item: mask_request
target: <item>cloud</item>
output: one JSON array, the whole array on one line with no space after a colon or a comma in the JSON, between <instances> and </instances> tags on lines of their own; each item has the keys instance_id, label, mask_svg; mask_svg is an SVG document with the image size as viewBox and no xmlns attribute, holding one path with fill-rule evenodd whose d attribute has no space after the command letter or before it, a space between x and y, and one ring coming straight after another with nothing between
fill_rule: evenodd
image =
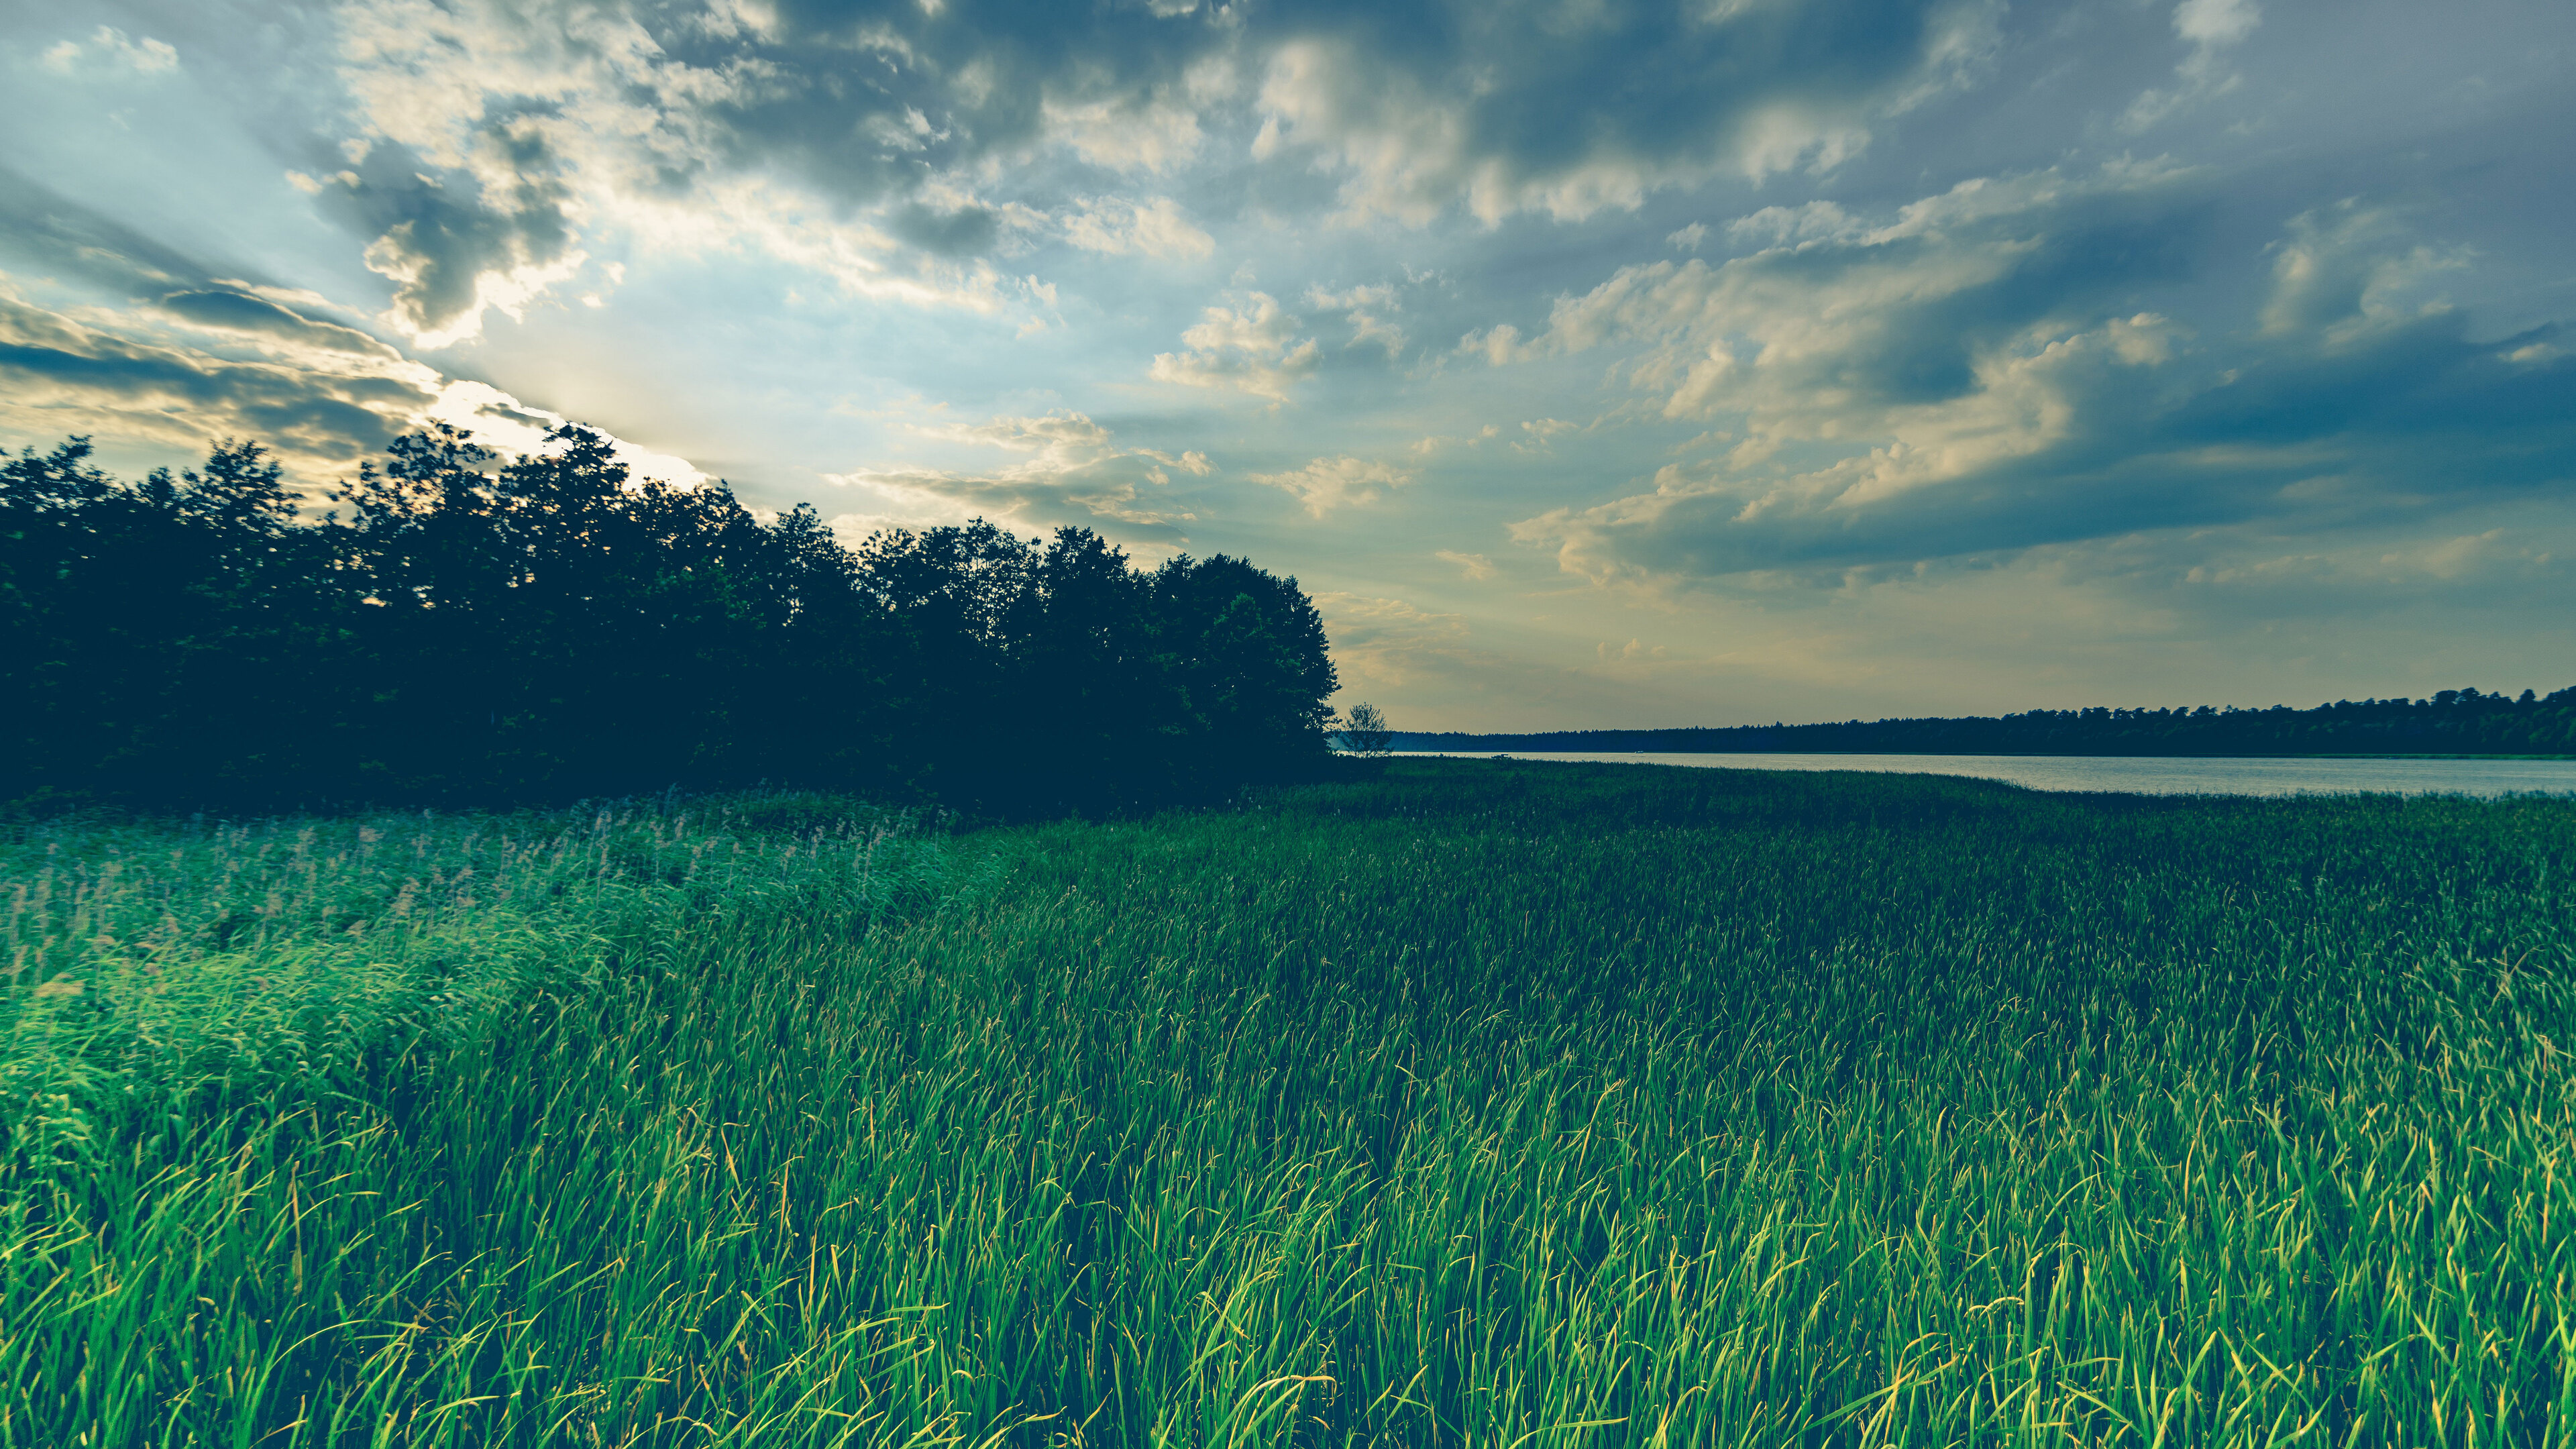
<instances>
[{"instance_id":1,"label":"cloud","mask_svg":"<svg viewBox=\"0 0 2576 1449\"><path fill-rule=\"evenodd\" d=\"M1485 581L1495 576L1497 570L1486 556L1478 553L1467 553L1450 550L1439 550L1434 553L1433 557L1459 568L1466 580L1473 582Z\"/></svg>"},{"instance_id":2,"label":"cloud","mask_svg":"<svg viewBox=\"0 0 2576 1449\"><path fill-rule=\"evenodd\" d=\"M1645 490L1604 503L1551 509L1513 525L1517 541L1555 548L1562 569L1597 581L1662 587L1788 571L1821 577L2148 531L2251 527L2309 532L2565 478L2572 366L2543 352L2551 332L2477 344L2424 284L2460 258L2411 238L2399 218L2358 204L2294 218L2274 252L2273 289L2260 314L2211 337L2137 304L2143 291L2187 275L2196 252L2198 193L2186 173L2116 167L2085 177L2046 172L1963 184L1872 225L1773 228L1774 246L1718 264L1659 262L1624 268L1590 292L1557 300L1546 332L1512 349L1514 359L1618 348L1618 375L1674 420L1740 419L1739 442L1713 462L1663 466Z\"/></svg>"},{"instance_id":3,"label":"cloud","mask_svg":"<svg viewBox=\"0 0 2576 1449\"><path fill-rule=\"evenodd\" d=\"M1596 662L1603 665L1664 662L1669 653L1667 646L1645 646L1639 638L1632 637L1623 645L1615 646L1606 640L1597 642L1594 650Z\"/></svg>"},{"instance_id":4,"label":"cloud","mask_svg":"<svg viewBox=\"0 0 2576 1449\"><path fill-rule=\"evenodd\" d=\"M1469 630L1461 615L1425 610L1404 600L1325 590L1312 596L1323 621L1337 667L1347 687L1363 683L1402 687L1424 670L1464 660Z\"/></svg>"},{"instance_id":5,"label":"cloud","mask_svg":"<svg viewBox=\"0 0 2576 1449\"><path fill-rule=\"evenodd\" d=\"M1552 452L1554 437L1578 430L1578 425L1564 420L1552 418L1524 420L1520 425L1524 438L1511 443L1512 451L1526 455L1544 455Z\"/></svg>"},{"instance_id":6,"label":"cloud","mask_svg":"<svg viewBox=\"0 0 2576 1449\"><path fill-rule=\"evenodd\" d=\"M445 422L473 434L476 440L508 457L550 454L564 446L545 442L544 433L571 420L561 413L528 404L485 383L462 380L446 382L415 420L421 422ZM689 489L711 481L710 476L683 457L659 451L596 429L609 437L613 457L629 469L632 482L661 481Z\"/></svg>"},{"instance_id":7,"label":"cloud","mask_svg":"<svg viewBox=\"0 0 2576 1449\"><path fill-rule=\"evenodd\" d=\"M1039 416L996 416L982 424L914 428L923 435L958 439L1033 454L1050 466L1078 464L1114 454L1111 431L1078 412L1058 410Z\"/></svg>"},{"instance_id":8,"label":"cloud","mask_svg":"<svg viewBox=\"0 0 2576 1449\"><path fill-rule=\"evenodd\" d=\"M706 449L761 492L836 467L848 516L938 522L981 512L1253 556L1374 598L1406 575L1491 605L1473 664L1415 651L1398 705L1590 719L1677 722L1736 710L1990 708L2034 703L2032 679L2123 680L2128 642L2167 629L2176 679L2203 668L2269 687L2282 660L2331 635L2367 670L2384 634L2435 640L2376 601L2419 601L2496 649L2536 653L2534 617L2566 595L2576 382L2562 276L2565 113L2547 58L2576 17L2484 28L2406 14L2156 0L2092 7L1979 0L1549 0L1033 6L899 0L331 0L204 25L164 1L36 25L17 51L29 134L0 182L0 266L16 278L5 420L13 447L79 428L185 457L211 432L289 435L299 473L324 476L417 415L450 415L525 443L568 398L657 397L666 454ZM1525 599L1506 555L1462 551L1498 527L1577 584ZM1727 664L1598 662L1635 635L1684 655L1726 639ZM1624 613L1643 603L1695 622L1655 637ZM2256 648L2257 619L2300 622Z\"/></svg>"},{"instance_id":9,"label":"cloud","mask_svg":"<svg viewBox=\"0 0 2576 1449\"><path fill-rule=\"evenodd\" d=\"M1126 173L1164 174L1198 155L1205 138L1196 110L1184 99L1130 95L1076 102L1049 100L1043 109L1047 134L1089 163Z\"/></svg>"},{"instance_id":10,"label":"cloud","mask_svg":"<svg viewBox=\"0 0 2576 1449\"><path fill-rule=\"evenodd\" d=\"M1635 205L1656 188L1838 164L1884 122L1977 75L1996 46L2000 0L1824 0L1804 6L1728 2L1674 14L1549 3L1440 4L1400 13L1184 6L1045 7L990 25L930 4L842 10L730 0L695 11L622 0L348 0L333 12L348 130L289 174L364 241L367 264L394 285L386 323L423 348L456 345L578 283L591 254L759 252L828 277L852 295L992 313L1028 303L1032 291L986 263L1051 232L1082 251L1170 259L1212 256L1216 241L1174 197L1060 184L1065 171L1119 183L1203 162L1257 107L1256 170L1281 177L1318 168L1338 182L1346 213L1425 221L1459 207L1488 223L1524 210L1570 219ZM1157 376L1280 399L1303 364L1176 353ZM1352 341L1402 354L1406 332L1385 307L1351 310Z\"/></svg>"},{"instance_id":11,"label":"cloud","mask_svg":"<svg viewBox=\"0 0 2576 1449\"><path fill-rule=\"evenodd\" d=\"M1471 332L1461 337L1458 348L1461 353L1482 356L1490 365L1501 366L1527 355L1522 346L1519 327L1506 322L1484 330Z\"/></svg>"},{"instance_id":12,"label":"cloud","mask_svg":"<svg viewBox=\"0 0 2576 1449\"><path fill-rule=\"evenodd\" d=\"M1473 449L1500 436L1500 427L1494 424L1485 424L1472 434L1460 435L1427 435L1408 445L1408 450L1419 457L1428 458L1448 448L1461 446Z\"/></svg>"},{"instance_id":13,"label":"cloud","mask_svg":"<svg viewBox=\"0 0 2576 1449\"><path fill-rule=\"evenodd\" d=\"M1344 213L1426 223L1455 206L1488 223L1528 210L1567 220L1638 206L1649 192L1730 172L1753 178L1802 167L1829 169L1869 144L1870 128L1977 74L1995 45L2000 6L1988 3L1906 3L1902 0L1824 0L1800 5L1733 3L1684 8L1502 3L1377 12L1376 22L1296 36L1268 54L1258 99L1266 119L1254 156L1302 159L1339 177Z\"/></svg>"},{"instance_id":14,"label":"cloud","mask_svg":"<svg viewBox=\"0 0 2576 1449\"><path fill-rule=\"evenodd\" d=\"M1793 207L1773 205L1729 222L1725 229L1730 240L1777 248L1815 240L1847 240L1863 234L1868 228L1835 202L1819 200Z\"/></svg>"},{"instance_id":15,"label":"cloud","mask_svg":"<svg viewBox=\"0 0 2576 1449\"><path fill-rule=\"evenodd\" d=\"M378 449L434 401L440 381L432 369L376 354L233 356L155 335L148 319L96 310L79 317L33 305L0 289L0 430L28 440L95 434L121 447L154 445L190 453L225 435L256 439L270 445L299 475L334 468Z\"/></svg>"},{"instance_id":16,"label":"cloud","mask_svg":"<svg viewBox=\"0 0 2576 1449\"><path fill-rule=\"evenodd\" d=\"M1231 389L1283 403L1291 386L1317 370L1320 348L1312 337L1298 339L1299 319L1282 311L1274 299L1261 291L1226 295L1227 305L1206 307L1200 322L1182 333L1183 352L1156 354L1149 375L1154 379L1193 387Z\"/></svg>"},{"instance_id":17,"label":"cloud","mask_svg":"<svg viewBox=\"0 0 2576 1449\"><path fill-rule=\"evenodd\" d=\"M451 421L506 451L536 451L543 428L565 420L483 384L453 380L344 319L347 315L316 292L214 273L199 261L18 176L0 170L0 250L104 302L46 307L30 301L8 273L0 278L0 431L32 444L71 434L95 434L107 447L194 454L222 436L252 438L275 449L292 474L308 484L321 482L425 420ZM687 481L703 476L684 461L619 443L631 463L645 474Z\"/></svg>"},{"instance_id":18,"label":"cloud","mask_svg":"<svg viewBox=\"0 0 2576 1449\"><path fill-rule=\"evenodd\" d=\"M31 441L92 434L119 448L154 447L189 455L226 436L257 440L271 447L308 491L383 448L395 435L434 421L450 422L506 455L546 452L543 433L568 419L479 382L450 380L349 329L322 324L243 292L183 292L161 304L197 325L245 336L266 355L246 358L153 336L155 314L94 309L80 318L34 306L0 290L0 432ZM636 475L693 487L707 478L687 460L612 438L616 454Z\"/></svg>"},{"instance_id":19,"label":"cloud","mask_svg":"<svg viewBox=\"0 0 2576 1449\"><path fill-rule=\"evenodd\" d=\"M2172 88L2151 88L2141 93L2122 116L2120 129L2133 134L2149 129L2181 108L2235 89L2241 77L2224 66L2221 53L2243 41L2260 23L2258 0L2178 0L2171 20L2176 36L2191 45L2190 53L2179 63Z\"/></svg>"},{"instance_id":20,"label":"cloud","mask_svg":"<svg viewBox=\"0 0 2576 1449\"><path fill-rule=\"evenodd\" d=\"M202 265L22 180L0 173L0 212L24 219L7 237L10 252L61 270L118 300L74 306L38 306L0 272L0 432L31 445L75 434L95 435L110 449L192 455L225 436L257 440L271 447L308 492L401 433L433 420L452 422L506 453L540 451L542 432L567 419L482 383L455 380L334 316L330 302L309 291L211 274ZM642 475L692 484L705 476L682 459L615 440L619 455Z\"/></svg>"},{"instance_id":21,"label":"cloud","mask_svg":"<svg viewBox=\"0 0 2576 1449\"><path fill-rule=\"evenodd\" d=\"M139 301L179 288L214 284L214 275L193 256L37 182L8 167L0 165L0 256L21 263L25 274L58 277L99 292Z\"/></svg>"},{"instance_id":22,"label":"cloud","mask_svg":"<svg viewBox=\"0 0 2576 1449\"><path fill-rule=\"evenodd\" d=\"M1286 491L1298 500L1313 517L1321 518L1335 507L1375 502L1385 489L1410 484L1416 476L1412 470L1348 456L1315 459L1300 469L1276 473L1252 473L1245 475L1250 481Z\"/></svg>"},{"instance_id":23,"label":"cloud","mask_svg":"<svg viewBox=\"0 0 2576 1449\"><path fill-rule=\"evenodd\" d=\"M1044 180L1065 161L1122 178L1169 175L1205 157L1254 100L1262 121L1255 162L1338 175L1348 211L1422 221L1458 205L1486 221L1529 209L1568 219L1635 204L1656 187L1835 163L1868 142L1869 128L1973 77L1996 45L1999 0L1829 0L1802 6L1728 2L1673 15L1548 3L1444 4L1397 12L1183 6L1044 7L987 25L933 4L841 9L725 1L695 12L617 0L350 0L334 13L356 154L297 168L300 185L321 189L358 174L371 204L332 209L367 232L373 264L398 285L396 317L411 336L450 342L566 283L587 243L760 250L826 272L858 294L992 310L1007 291L974 261L1059 204L984 191ZM1092 195L1063 216L1069 244L1109 255L1207 256L1214 243L1169 196ZM1402 345L1380 311L1357 319L1362 341ZM363 166L377 147L393 148L404 171Z\"/></svg>"},{"instance_id":24,"label":"cloud","mask_svg":"<svg viewBox=\"0 0 2576 1449\"><path fill-rule=\"evenodd\" d=\"M204 289L171 292L158 300L161 310L200 328L281 342L295 347L381 358L399 358L395 348L355 328L307 317L281 303L262 296L246 284L218 285Z\"/></svg>"},{"instance_id":25,"label":"cloud","mask_svg":"<svg viewBox=\"0 0 2576 1449\"><path fill-rule=\"evenodd\" d=\"M1628 383L1661 399L1661 412L1677 420L1743 414L1746 436L1733 455L1739 466L1763 463L1793 445L1866 435L1901 443L1904 455L1882 458L1877 487L1931 480L2041 445L2064 414L2049 390L2070 379L2077 356L2151 368L2173 347L2177 329L2151 314L2122 315L2139 287L2181 275L2195 219L2170 173L2119 168L2080 178L2051 172L1972 181L1903 208L1882 226L1775 244L1720 264L1659 262L1624 268L1586 294L1557 299L1545 331L1524 344L1496 327L1481 344L1489 358L1546 357L1617 344L1642 344L1623 369Z\"/></svg>"},{"instance_id":26,"label":"cloud","mask_svg":"<svg viewBox=\"0 0 2576 1449\"><path fill-rule=\"evenodd\" d=\"M293 172L298 188L315 196L322 210L371 238L362 251L366 267L394 283L392 305L380 320L420 348L439 349L478 336L491 310L519 319L528 305L579 272L588 258L577 246L582 209L550 125L542 118L522 115L455 137L390 139L380 134L347 149L358 159L321 179Z\"/></svg>"},{"instance_id":27,"label":"cloud","mask_svg":"<svg viewBox=\"0 0 2576 1449\"><path fill-rule=\"evenodd\" d=\"M1409 341L1403 328L1390 320L1388 315L1402 310L1398 288L1392 284L1359 285L1338 292L1319 286L1310 287L1304 301L1314 310L1345 313L1354 331L1346 346L1355 347L1374 341L1383 347L1390 362L1400 355Z\"/></svg>"},{"instance_id":28,"label":"cloud","mask_svg":"<svg viewBox=\"0 0 2576 1449\"><path fill-rule=\"evenodd\" d=\"M2261 17L2256 0L2179 0L2173 19L2174 28L2181 37L2197 46L2214 48L2236 44L2252 32Z\"/></svg>"},{"instance_id":29,"label":"cloud","mask_svg":"<svg viewBox=\"0 0 2576 1449\"><path fill-rule=\"evenodd\" d=\"M1051 522L1116 523L1126 525L1125 535L1186 542L1177 525L1196 515L1146 506L1137 477L1107 477L1094 473L1043 475L1013 470L993 475L928 468L858 469L845 473L823 475L827 482L872 493L878 508L849 515L873 527L920 528L986 517L1016 528L1032 528Z\"/></svg>"},{"instance_id":30,"label":"cloud","mask_svg":"<svg viewBox=\"0 0 2576 1449\"><path fill-rule=\"evenodd\" d=\"M1083 201L1066 223L1066 240L1083 249L1110 255L1141 255L1160 258L1203 258L1214 251L1214 240L1188 220L1176 203L1166 196L1147 200L1093 199Z\"/></svg>"},{"instance_id":31,"label":"cloud","mask_svg":"<svg viewBox=\"0 0 2576 1449\"><path fill-rule=\"evenodd\" d=\"M2030 554L2062 580L2137 606L2149 604L2166 614L2163 629L2190 637L2227 637L2291 624L2322 629L2341 624L2410 632L2457 627L2463 611L2524 617L2529 635L2556 632L2576 598L2576 536L2565 510L2528 496L2472 507L2437 522L2401 517L2334 533L2289 534L2265 528L2087 541L2035 550Z\"/></svg>"},{"instance_id":32,"label":"cloud","mask_svg":"<svg viewBox=\"0 0 2576 1449\"><path fill-rule=\"evenodd\" d=\"M330 211L369 237L368 264L397 284L390 322L427 347L478 336L487 312L517 313L580 273L586 235L689 254L752 250L819 272L855 295L995 311L1011 290L982 257L1031 221L1025 208L976 196L974 175L985 158L1027 146L1042 134L1044 103L1028 53L908 8L852 26L794 9L734 4L694 17L638 6L547 0L355 0L339 9L340 78L351 100L350 166L327 163L296 173Z\"/></svg>"},{"instance_id":33,"label":"cloud","mask_svg":"<svg viewBox=\"0 0 2576 1449\"><path fill-rule=\"evenodd\" d=\"M1396 288L1391 283L1354 286L1337 292L1319 285L1310 287L1305 298L1308 306L1321 310L1354 312L1366 310L1394 310L1400 307Z\"/></svg>"},{"instance_id":34,"label":"cloud","mask_svg":"<svg viewBox=\"0 0 2576 1449\"><path fill-rule=\"evenodd\" d=\"M171 44L147 36L135 41L115 27L101 25L85 40L62 40L42 53L41 63L56 74L121 73L145 76L164 74L179 69L179 55Z\"/></svg>"},{"instance_id":35,"label":"cloud","mask_svg":"<svg viewBox=\"0 0 2576 1449\"><path fill-rule=\"evenodd\" d=\"M314 292L236 276L218 276L197 259L22 176L0 168L0 255L23 265L26 274L49 277L87 294L143 306L159 318L127 317L105 324L110 332L154 329L160 319L173 319L236 342L252 342L274 357L296 357L329 371L341 365L320 359L339 353L394 360L401 355L388 344L341 320L349 314Z\"/></svg>"},{"instance_id":36,"label":"cloud","mask_svg":"<svg viewBox=\"0 0 2576 1449\"><path fill-rule=\"evenodd\" d=\"M1123 524L1125 536L1169 542L1184 541L1179 527L1197 516L1183 509L1152 505L1145 489L1168 486L1173 471L1204 477L1215 470L1204 454L1119 446L1108 429L1082 413L1061 409L1035 416L995 416L980 424L914 424L908 430L921 438L1024 455L1019 461L996 468L960 469L910 465L865 467L823 476L832 484L857 490L876 506L850 516L856 527L917 526L957 522L979 514L1020 527L1075 520Z\"/></svg>"},{"instance_id":37,"label":"cloud","mask_svg":"<svg viewBox=\"0 0 2576 1449\"><path fill-rule=\"evenodd\" d=\"M2292 218L2288 236L2274 246L2273 291L2261 314L2263 331L2276 337L2314 333L2331 346L2347 346L2365 334L2443 312L2444 303L2424 293L2423 284L2438 274L2466 269L2470 259L2457 250L2408 243L2403 219L2391 210L2363 206L2355 198Z\"/></svg>"}]
</instances>

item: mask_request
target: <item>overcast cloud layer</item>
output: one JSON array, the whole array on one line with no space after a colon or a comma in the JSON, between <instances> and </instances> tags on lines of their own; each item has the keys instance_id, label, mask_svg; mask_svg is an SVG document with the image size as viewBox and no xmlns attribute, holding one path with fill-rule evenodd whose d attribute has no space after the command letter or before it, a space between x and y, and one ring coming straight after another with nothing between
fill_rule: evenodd
<instances>
[{"instance_id":1,"label":"overcast cloud layer","mask_svg":"<svg viewBox=\"0 0 2576 1449\"><path fill-rule=\"evenodd\" d=\"M0 2L0 445L92 434L119 468L186 460L219 435L261 438L317 489L402 430L444 418L514 450L565 416L610 429L649 473L727 478L761 507L812 499L848 533L968 518L1095 527L1143 557L1231 552L1300 577L1326 611L1347 685L1408 727L1469 729L1731 723L2103 704L2251 704L2576 682L2576 11L2560 3L1889 0L1371 4L446 0L49 6Z\"/></svg>"}]
</instances>

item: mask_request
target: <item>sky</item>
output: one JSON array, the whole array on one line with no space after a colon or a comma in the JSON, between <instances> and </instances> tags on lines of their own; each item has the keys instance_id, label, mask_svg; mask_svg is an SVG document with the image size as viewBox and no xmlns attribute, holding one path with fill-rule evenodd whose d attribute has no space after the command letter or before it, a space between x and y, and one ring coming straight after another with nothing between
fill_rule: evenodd
<instances>
[{"instance_id":1,"label":"sky","mask_svg":"<svg viewBox=\"0 0 2576 1449\"><path fill-rule=\"evenodd\" d=\"M1226 552L1298 579L1324 614L1346 690L1408 729L1645 728L2112 706L2254 705L2576 684L2576 7L2559 0L2091 0L1751 0L1390 3L285 0L0 4L0 447L88 435L117 472L190 462L221 436L265 441L314 496L398 434L441 419L513 454L565 418L611 433L643 475L726 480L756 509L813 502L846 536L987 517L1029 534L1081 524L1145 562Z\"/></svg>"}]
</instances>

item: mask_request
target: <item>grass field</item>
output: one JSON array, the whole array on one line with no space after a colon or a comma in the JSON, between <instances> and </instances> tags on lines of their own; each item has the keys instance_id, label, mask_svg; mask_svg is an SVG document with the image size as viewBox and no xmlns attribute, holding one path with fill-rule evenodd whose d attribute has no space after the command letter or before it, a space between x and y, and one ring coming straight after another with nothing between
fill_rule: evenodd
<instances>
[{"instance_id":1,"label":"grass field","mask_svg":"<svg viewBox=\"0 0 2576 1449\"><path fill-rule=\"evenodd\" d=\"M0 847L10 897L0 1212L0 1445L1585 1445L2576 1445L2575 801L2062 798L1950 779L1424 760L1207 813L962 833L793 795L638 806L603 816L19 826Z\"/></svg>"}]
</instances>

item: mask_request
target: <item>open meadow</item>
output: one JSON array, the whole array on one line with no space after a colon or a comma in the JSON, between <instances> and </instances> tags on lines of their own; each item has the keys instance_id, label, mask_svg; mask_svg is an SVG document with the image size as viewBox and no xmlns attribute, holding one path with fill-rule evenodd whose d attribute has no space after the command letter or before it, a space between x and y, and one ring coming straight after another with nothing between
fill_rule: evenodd
<instances>
[{"instance_id":1,"label":"open meadow","mask_svg":"<svg viewBox=\"0 0 2576 1449\"><path fill-rule=\"evenodd\" d=\"M649 801L565 814L176 822L20 821L0 835L8 942L0 1022L0 1446L1025 1446L2576 1445L2576 800L2061 797L1944 778L1412 759L1342 782L1259 791L1227 810L968 831L815 796Z\"/></svg>"}]
</instances>

